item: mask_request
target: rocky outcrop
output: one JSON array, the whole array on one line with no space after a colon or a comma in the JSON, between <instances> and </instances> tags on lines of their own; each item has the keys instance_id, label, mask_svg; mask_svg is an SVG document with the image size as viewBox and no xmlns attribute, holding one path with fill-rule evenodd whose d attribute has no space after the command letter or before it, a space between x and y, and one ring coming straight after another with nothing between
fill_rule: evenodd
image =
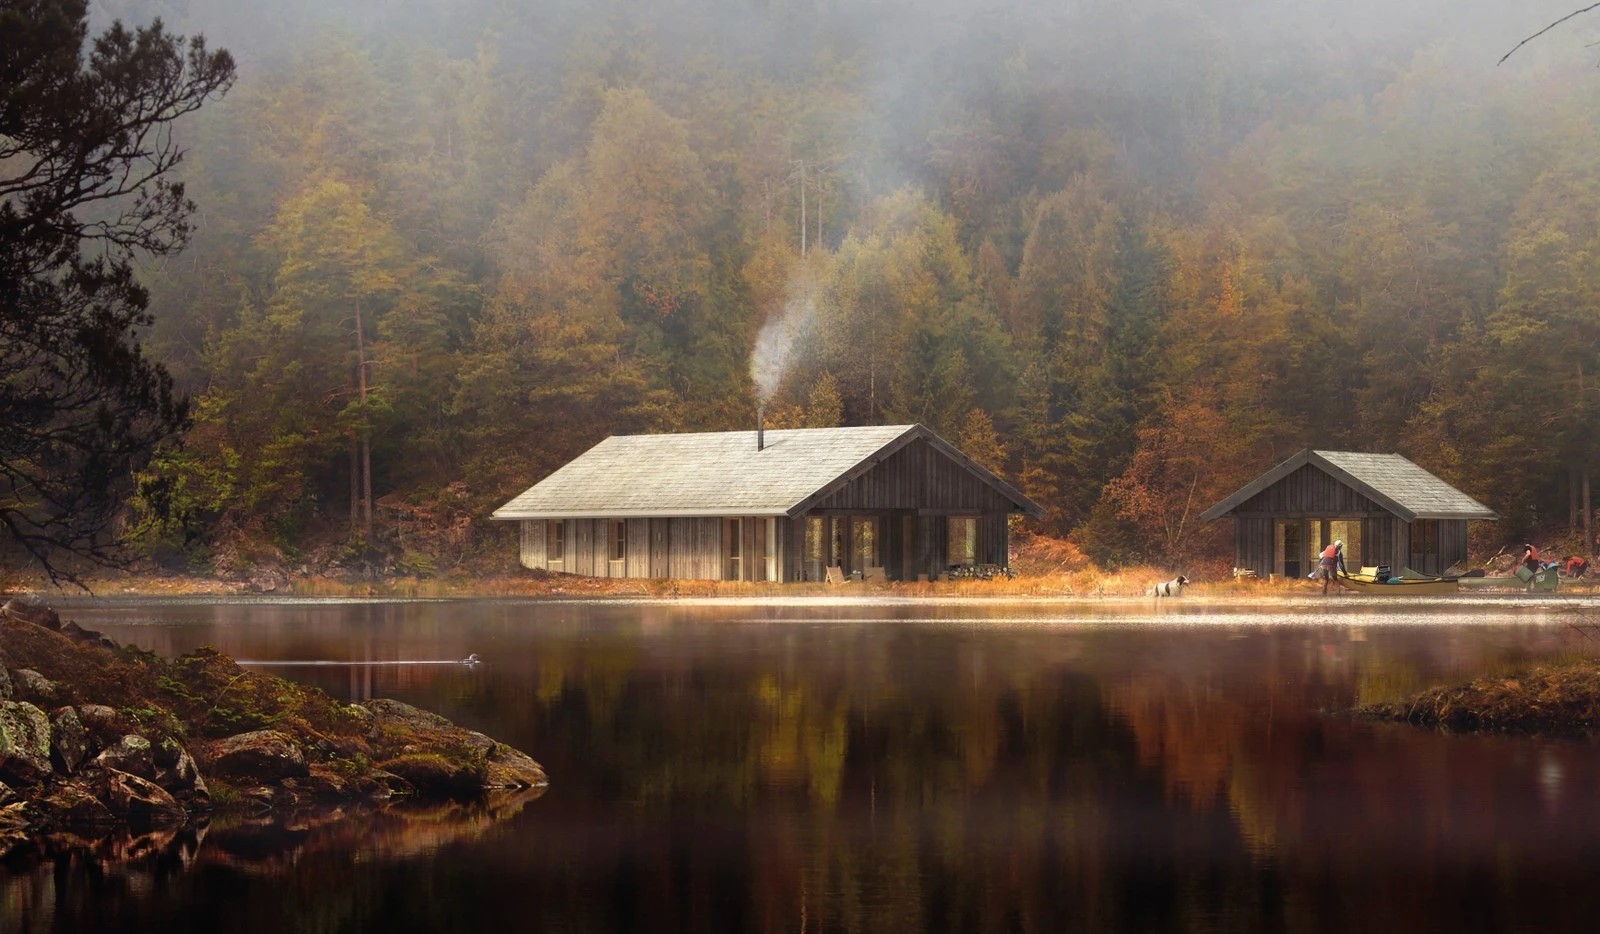
<instances>
[{"instance_id":1,"label":"rocky outcrop","mask_svg":"<svg viewBox=\"0 0 1600 934\"><path fill-rule=\"evenodd\" d=\"M441 716L398 701L381 699L345 705L305 686L242 669L217 651L206 648L172 661L115 646L98 633L61 620L49 607L13 600L0 607L0 857L44 832L119 827L179 827L219 806L236 812L366 808L403 796L459 800L477 797L492 789L539 789L548 783L542 768L530 757L483 734L463 729Z\"/></svg>"},{"instance_id":2,"label":"rocky outcrop","mask_svg":"<svg viewBox=\"0 0 1600 934\"><path fill-rule=\"evenodd\" d=\"M309 772L303 752L290 736L274 730L262 730L232 736L216 744L208 755L210 766L220 775L232 778L246 778L267 783L277 783L287 778L307 776Z\"/></svg>"}]
</instances>

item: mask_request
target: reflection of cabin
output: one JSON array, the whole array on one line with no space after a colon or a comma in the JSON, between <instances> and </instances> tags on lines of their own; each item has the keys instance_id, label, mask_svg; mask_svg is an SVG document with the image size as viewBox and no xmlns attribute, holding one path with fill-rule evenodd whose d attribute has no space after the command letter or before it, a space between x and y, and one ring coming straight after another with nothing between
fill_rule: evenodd
<instances>
[{"instance_id":1,"label":"reflection of cabin","mask_svg":"<svg viewBox=\"0 0 1600 934\"><path fill-rule=\"evenodd\" d=\"M1202 514L1202 520L1235 519L1235 567L1254 570L1260 575L1303 576L1313 571L1318 553L1334 540L1344 540L1348 567L1388 565L1398 573L1403 566L1425 574L1439 574L1467 557L1467 520L1499 518L1494 512L1400 455L1302 450Z\"/></svg>"},{"instance_id":2,"label":"reflection of cabin","mask_svg":"<svg viewBox=\"0 0 1600 934\"><path fill-rule=\"evenodd\" d=\"M1009 513L1040 515L1039 506L924 427L910 426L775 430L716 433L619 436L606 439L495 511L495 519L520 521L523 566L600 577L776 581L823 580L828 567L893 579L913 579L959 565L1007 563Z\"/></svg>"}]
</instances>

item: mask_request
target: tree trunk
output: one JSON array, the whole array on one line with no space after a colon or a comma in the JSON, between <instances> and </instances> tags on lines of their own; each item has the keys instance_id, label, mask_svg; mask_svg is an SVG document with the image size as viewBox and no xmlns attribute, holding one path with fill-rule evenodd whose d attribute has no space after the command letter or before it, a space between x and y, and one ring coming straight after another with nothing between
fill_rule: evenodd
<instances>
[{"instance_id":1,"label":"tree trunk","mask_svg":"<svg viewBox=\"0 0 1600 934\"><path fill-rule=\"evenodd\" d=\"M1579 528L1579 472L1577 468L1570 468L1568 482L1569 490L1569 521L1568 526L1569 530L1575 530Z\"/></svg>"},{"instance_id":2,"label":"tree trunk","mask_svg":"<svg viewBox=\"0 0 1600 934\"><path fill-rule=\"evenodd\" d=\"M350 514L349 536L353 539L357 532L359 525L360 486L359 481L360 469L357 438L352 435L350 441Z\"/></svg>"},{"instance_id":3,"label":"tree trunk","mask_svg":"<svg viewBox=\"0 0 1600 934\"><path fill-rule=\"evenodd\" d=\"M358 400L362 407L362 424L359 430L361 456L360 473L361 479L362 525L365 541L370 546L373 534L370 441L370 433L365 423L367 415L365 408L368 394L363 322L359 294L355 301L355 325L358 356Z\"/></svg>"},{"instance_id":4,"label":"tree trunk","mask_svg":"<svg viewBox=\"0 0 1600 934\"><path fill-rule=\"evenodd\" d=\"M1595 553L1595 541L1592 521L1593 513L1591 497L1591 490L1589 469L1585 467L1582 473L1582 514L1583 537L1585 550L1583 555L1586 559Z\"/></svg>"}]
</instances>

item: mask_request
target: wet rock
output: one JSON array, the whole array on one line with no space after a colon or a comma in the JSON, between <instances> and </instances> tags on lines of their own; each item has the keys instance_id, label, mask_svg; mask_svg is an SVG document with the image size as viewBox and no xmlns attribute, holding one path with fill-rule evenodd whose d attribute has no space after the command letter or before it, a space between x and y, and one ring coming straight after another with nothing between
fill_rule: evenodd
<instances>
[{"instance_id":1,"label":"wet rock","mask_svg":"<svg viewBox=\"0 0 1600 934\"><path fill-rule=\"evenodd\" d=\"M36 808L31 803L24 801L17 801L0 808L0 832L6 832L26 830L36 825L39 821L39 815Z\"/></svg>"},{"instance_id":2,"label":"wet rock","mask_svg":"<svg viewBox=\"0 0 1600 934\"><path fill-rule=\"evenodd\" d=\"M51 729L49 720L41 710L30 703L14 701L0 702L0 778L12 784L30 785L35 784L50 774Z\"/></svg>"},{"instance_id":3,"label":"wet rock","mask_svg":"<svg viewBox=\"0 0 1600 934\"><path fill-rule=\"evenodd\" d=\"M103 749L93 760L97 766L134 775L152 782L156 777L156 769L151 742L138 734L125 734L118 742Z\"/></svg>"},{"instance_id":4,"label":"wet rock","mask_svg":"<svg viewBox=\"0 0 1600 934\"><path fill-rule=\"evenodd\" d=\"M17 622L28 623L54 630L61 629L61 621L59 615L52 609L37 601L19 597L10 599L0 606L0 614Z\"/></svg>"},{"instance_id":5,"label":"wet rock","mask_svg":"<svg viewBox=\"0 0 1600 934\"><path fill-rule=\"evenodd\" d=\"M51 750L51 760L57 771L69 775L73 774L89 755L89 737L75 710L70 707L62 707L54 712L51 720L53 731Z\"/></svg>"},{"instance_id":6,"label":"wet rock","mask_svg":"<svg viewBox=\"0 0 1600 934\"><path fill-rule=\"evenodd\" d=\"M169 826L185 822L188 816L183 807L166 791L153 782L138 776L112 769L104 771L96 789L101 800L113 814L134 823L149 826Z\"/></svg>"},{"instance_id":7,"label":"wet rock","mask_svg":"<svg viewBox=\"0 0 1600 934\"><path fill-rule=\"evenodd\" d=\"M14 696L18 699L45 705L53 705L60 699L56 684L38 672L31 669L21 668L11 672Z\"/></svg>"},{"instance_id":8,"label":"wet rock","mask_svg":"<svg viewBox=\"0 0 1600 934\"><path fill-rule=\"evenodd\" d=\"M216 744L210 758L212 767L218 774L264 782L274 782L291 777L302 777L309 773L301 748L287 735L279 731L261 730L229 737Z\"/></svg>"},{"instance_id":9,"label":"wet rock","mask_svg":"<svg viewBox=\"0 0 1600 934\"><path fill-rule=\"evenodd\" d=\"M380 730L387 727L395 727L409 731L419 731L430 732L460 729L444 717L395 700L381 698L368 701L363 705L373 716L374 728Z\"/></svg>"},{"instance_id":10,"label":"wet rock","mask_svg":"<svg viewBox=\"0 0 1600 934\"><path fill-rule=\"evenodd\" d=\"M454 761L441 755L420 753L399 756L381 763L381 768L406 780L421 795L431 797L444 797L460 795L471 795L484 789L486 777L482 764Z\"/></svg>"},{"instance_id":11,"label":"wet rock","mask_svg":"<svg viewBox=\"0 0 1600 934\"><path fill-rule=\"evenodd\" d=\"M55 783L38 798L38 806L55 822L72 826L94 826L114 824L118 819L94 793L88 780L70 780Z\"/></svg>"}]
</instances>

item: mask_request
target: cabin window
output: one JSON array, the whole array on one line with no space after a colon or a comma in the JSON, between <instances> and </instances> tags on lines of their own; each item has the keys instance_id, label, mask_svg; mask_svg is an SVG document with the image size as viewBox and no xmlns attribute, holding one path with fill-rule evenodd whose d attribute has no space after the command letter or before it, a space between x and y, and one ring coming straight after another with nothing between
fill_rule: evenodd
<instances>
[{"instance_id":1,"label":"cabin window","mask_svg":"<svg viewBox=\"0 0 1600 934\"><path fill-rule=\"evenodd\" d=\"M879 544L878 523L875 517L851 517L852 571L863 571L867 568L881 566Z\"/></svg>"},{"instance_id":2,"label":"cabin window","mask_svg":"<svg viewBox=\"0 0 1600 934\"><path fill-rule=\"evenodd\" d=\"M977 517L965 516L953 516L948 519L947 544L947 560L950 565L970 566L977 564L978 521Z\"/></svg>"},{"instance_id":3,"label":"cabin window","mask_svg":"<svg viewBox=\"0 0 1600 934\"><path fill-rule=\"evenodd\" d=\"M561 570L564 562L565 544L565 523L561 520L549 520L547 524L546 538L547 558L547 569L556 570Z\"/></svg>"},{"instance_id":4,"label":"cabin window","mask_svg":"<svg viewBox=\"0 0 1600 934\"><path fill-rule=\"evenodd\" d=\"M818 581L824 579L824 566L826 533L825 520L821 517L807 517L804 521L804 546L805 580Z\"/></svg>"},{"instance_id":5,"label":"cabin window","mask_svg":"<svg viewBox=\"0 0 1600 934\"><path fill-rule=\"evenodd\" d=\"M743 580L742 527L742 520L735 518L723 519L724 580Z\"/></svg>"},{"instance_id":6,"label":"cabin window","mask_svg":"<svg viewBox=\"0 0 1600 934\"><path fill-rule=\"evenodd\" d=\"M626 520L610 520L610 560L615 561L624 561L626 557L627 537Z\"/></svg>"},{"instance_id":7,"label":"cabin window","mask_svg":"<svg viewBox=\"0 0 1600 934\"><path fill-rule=\"evenodd\" d=\"M1301 520L1275 522L1275 545L1277 574L1293 579L1305 574L1305 543L1304 526Z\"/></svg>"}]
</instances>

